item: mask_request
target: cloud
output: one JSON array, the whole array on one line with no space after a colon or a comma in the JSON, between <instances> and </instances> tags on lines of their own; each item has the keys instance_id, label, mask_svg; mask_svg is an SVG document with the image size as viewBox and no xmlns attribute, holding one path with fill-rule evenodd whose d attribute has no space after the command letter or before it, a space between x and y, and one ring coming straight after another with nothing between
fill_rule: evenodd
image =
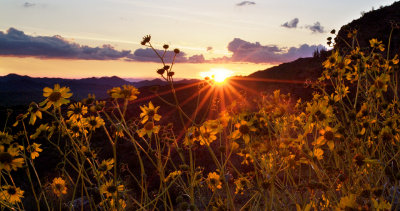
<instances>
[{"instance_id":1,"label":"cloud","mask_svg":"<svg viewBox=\"0 0 400 211\"><path fill-rule=\"evenodd\" d=\"M187 61L187 62L192 63L204 63L206 61L203 55L201 54L197 55L194 55L188 58Z\"/></svg>"},{"instance_id":2,"label":"cloud","mask_svg":"<svg viewBox=\"0 0 400 211\"><path fill-rule=\"evenodd\" d=\"M134 53L127 56L127 60L130 61L151 62L160 62L160 59L151 48L147 48L145 49L138 49L134 51ZM185 53L181 51L180 53L176 55L175 60L175 62L182 63L202 63L206 61L203 55L201 54L188 57ZM164 55L164 62L169 63L171 63L175 55L175 54L172 50L170 51L166 51L165 56L164 54L164 50L156 50L159 55L162 56Z\"/></svg>"},{"instance_id":3,"label":"cloud","mask_svg":"<svg viewBox=\"0 0 400 211\"><path fill-rule=\"evenodd\" d=\"M281 48L275 45L262 45L258 42L253 43L243 40L239 38L236 38L228 44L228 50L233 53L231 57L225 57L214 59L214 62L241 62L264 63L279 63L292 61L298 58L303 57L310 57L316 49L326 49L321 45L312 45L304 44L298 47L285 48Z\"/></svg>"},{"instance_id":4,"label":"cloud","mask_svg":"<svg viewBox=\"0 0 400 211\"><path fill-rule=\"evenodd\" d=\"M321 26L320 22L316 22L316 23L313 24L315 25L307 25L306 28L307 28L313 32L314 33L324 33L325 31L323 26Z\"/></svg>"},{"instance_id":5,"label":"cloud","mask_svg":"<svg viewBox=\"0 0 400 211\"><path fill-rule=\"evenodd\" d=\"M297 28L297 24L299 23L299 19L298 18L294 18L293 20L286 22L280 26L283 26L281 27L292 28Z\"/></svg>"},{"instance_id":6,"label":"cloud","mask_svg":"<svg viewBox=\"0 0 400 211\"><path fill-rule=\"evenodd\" d=\"M128 60L133 61L152 62L160 62L159 58L151 48L148 48L144 49L141 48L136 50L135 49L134 53L127 56ZM172 62L175 53L171 50L167 51L164 56L164 61L168 63ZM175 58L175 62L186 62L187 60L186 55L184 52L180 52ZM164 54L164 50L156 50L159 55L161 56Z\"/></svg>"},{"instance_id":7,"label":"cloud","mask_svg":"<svg viewBox=\"0 0 400 211\"><path fill-rule=\"evenodd\" d=\"M96 60L110 60L119 59L128 56L130 53L129 49L120 51L116 50L110 45L104 45L100 47L92 47L76 44L78 43L73 43L66 40L60 36L30 36L21 31L10 27L6 33L0 31L0 55L23 56L31 56L45 58L60 58L73 59Z\"/></svg>"},{"instance_id":8,"label":"cloud","mask_svg":"<svg viewBox=\"0 0 400 211\"><path fill-rule=\"evenodd\" d=\"M256 3L252 1L243 1L241 2L236 4L236 6L242 6L251 5L255 5Z\"/></svg>"},{"instance_id":9,"label":"cloud","mask_svg":"<svg viewBox=\"0 0 400 211\"><path fill-rule=\"evenodd\" d=\"M36 5L35 3L26 2L23 4L24 5L22 6L27 8L32 7Z\"/></svg>"}]
</instances>

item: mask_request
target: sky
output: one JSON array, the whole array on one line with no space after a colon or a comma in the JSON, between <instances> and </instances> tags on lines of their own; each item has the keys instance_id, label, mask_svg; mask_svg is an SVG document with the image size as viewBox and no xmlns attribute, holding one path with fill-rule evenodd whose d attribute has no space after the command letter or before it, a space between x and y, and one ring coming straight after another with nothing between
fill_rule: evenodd
<instances>
[{"instance_id":1,"label":"sky","mask_svg":"<svg viewBox=\"0 0 400 211\"><path fill-rule=\"evenodd\" d=\"M337 29L353 20L359 18L362 11L367 11L392 4L394 0L338 0L334 1L320 0L256 0L252 1L218 0L205 0L199 1L183 0L30 0L0 0L0 76L14 73L38 77L54 77L75 78L109 76L117 76L127 78L157 78L156 70L162 67L154 52L140 44L144 36L150 34L153 46L161 51L164 44L169 44L171 52L166 53L168 62L173 56L172 49L179 48L181 52L177 58L174 68L177 78L200 78L202 73L214 68L224 68L230 70L236 75L244 75L302 57L310 57L315 49L328 48L325 43L331 29Z\"/></svg>"}]
</instances>

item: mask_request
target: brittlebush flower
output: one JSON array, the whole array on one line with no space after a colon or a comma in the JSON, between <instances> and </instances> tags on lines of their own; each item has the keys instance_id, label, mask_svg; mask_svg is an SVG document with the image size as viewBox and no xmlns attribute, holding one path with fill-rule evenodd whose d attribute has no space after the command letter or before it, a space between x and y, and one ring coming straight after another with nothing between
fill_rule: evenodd
<instances>
[{"instance_id":1,"label":"brittlebush flower","mask_svg":"<svg viewBox=\"0 0 400 211\"><path fill-rule=\"evenodd\" d=\"M41 152L44 150L40 148L41 144L33 143L31 145L27 147L27 151L30 152L31 156L32 161L33 160L37 157L39 156L39 152Z\"/></svg>"},{"instance_id":2,"label":"brittlebush flower","mask_svg":"<svg viewBox=\"0 0 400 211\"><path fill-rule=\"evenodd\" d=\"M331 56L328 57L326 61L322 63L324 68L329 69L333 67L334 67L338 60L339 53L340 52L336 51L332 53Z\"/></svg>"},{"instance_id":3,"label":"brittlebush flower","mask_svg":"<svg viewBox=\"0 0 400 211\"><path fill-rule=\"evenodd\" d=\"M322 160L323 158L324 151L322 149L318 148L314 148L314 150L308 154L310 155L310 156L319 160Z\"/></svg>"},{"instance_id":4,"label":"brittlebush flower","mask_svg":"<svg viewBox=\"0 0 400 211\"><path fill-rule=\"evenodd\" d=\"M99 174L100 177L102 177L106 175L108 171L109 171L113 168L114 164L114 160L112 159L106 159L108 160L103 160L99 166L98 166L97 170Z\"/></svg>"},{"instance_id":5,"label":"brittlebush flower","mask_svg":"<svg viewBox=\"0 0 400 211\"><path fill-rule=\"evenodd\" d=\"M22 167L24 163L24 159L20 157L17 157L20 155L19 150L20 150L19 147L9 147L7 151L5 151L5 147L2 145L0 145L0 171L4 169L4 170L9 171L14 170L16 171L17 169Z\"/></svg>"},{"instance_id":6,"label":"brittlebush flower","mask_svg":"<svg viewBox=\"0 0 400 211\"><path fill-rule=\"evenodd\" d=\"M115 197L117 194L117 192L121 192L124 191L124 186L122 185L116 185L111 179L110 181L106 181L106 183L102 185L101 185L100 189L100 193L104 195L106 195L106 197Z\"/></svg>"},{"instance_id":7,"label":"brittlebush flower","mask_svg":"<svg viewBox=\"0 0 400 211\"><path fill-rule=\"evenodd\" d=\"M19 188L10 185L6 185L1 187L0 198L0 200L5 201L6 201L11 204L15 204L19 202L21 202L21 198L23 198L24 191L23 191Z\"/></svg>"},{"instance_id":8,"label":"brittlebush flower","mask_svg":"<svg viewBox=\"0 0 400 211\"><path fill-rule=\"evenodd\" d=\"M383 43L382 45L382 41L378 41L377 39L372 39L368 42L370 42L370 46L373 48L376 48L380 50L380 51L384 51L385 49Z\"/></svg>"},{"instance_id":9,"label":"brittlebush flower","mask_svg":"<svg viewBox=\"0 0 400 211\"><path fill-rule=\"evenodd\" d=\"M140 116L142 119L141 123L143 124L147 122L149 119L153 121L158 121L162 118L161 117L157 112L160 107L159 106L155 107L154 106L150 100L149 105L150 106L140 106L141 111L142 109L142 114L141 112Z\"/></svg>"},{"instance_id":10,"label":"brittlebush flower","mask_svg":"<svg viewBox=\"0 0 400 211\"><path fill-rule=\"evenodd\" d=\"M38 138L41 133L46 131L50 128L49 127L47 123L45 124L41 124L36 130L34 134L30 135L31 140L32 139L34 139Z\"/></svg>"},{"instance_id":11,"label":"brittlebush flower","mask_svg":"<svg viewBox=\"0 0 400 211\"><path fill-rule=\"evenodd\" d=\"M340 134L337 133L335 128L332 128L328 126L323 129L320 130L320 135L316 141L313 144L317 146L322 146L326 143L331 151L334 149L334 140L338 138L340 138Z\"/></svg>"},{"instance_id":12,"label":"brittlebush flower","mask_svg":"<svg viewBox=\"0 0 400 211\"><path fill-rule=\"evenodd\" d=\"M237 179L234 182L236 187L235 192L235 194L239 194L237 193L243 194L245 189L246 188L250 186L250 182L247 178L243 177L241 177Z\"/></svg>"},{"instance_id":13,"label":"brittlebush flower","mask_svg":"<svg viewBox=\"0 0 400 211\"><path fill-rule=\"evenodd\" d=\"M79 103L71 104L69 107L70 110L67 113L68 117L73 120L78 120L83 118L83 117L87 112L87 107L83 105L81 104L83 103L77 102Z\"/></svg>"},{"instance_id":14,"label":"brittlebush flower","mask_svg":"<svg viewBox=\"0 0 400 211\"><path fill-rule=\"evenodd\" d=\"M150 138L154 132L156 135L159 132L160 128L161 127L157 125L154 125L154 122L147 122L144 126L143 128L138 131L138 135L141 137L145 137L143 136L146 135Z\"/></svg>"},{"instance_id":15,"label":"brittlebush flower","mask_svg":"<svg viewBox=\"0 0 400 211\"><path fill-rule=\"evenodd\" d=\"M169 174L164 180L164 182L167 182L176 178L176 177L181 175L182 173L182 171L178 170L176 171L174 171Z\"/></svg>"},{"instance_id":16,"label":"brittlebush flower","mask_svg":"<svg viewBox=\"0 0 400 211\"><path fill-rule=\"evenodd\" d=\"M105 124L103 119L99 117L91 116L89 117L84 119L84 120L86 123L85 125L90 129L88 130L92 130L93 131L98 128L104 125Z\"/></svg>"},{"instance_id":17,"label":"brittlebush flower","mask_svg":"<svg viewBox=\"0 0 400 211\"><path fill-rule=\"evenodd\" d=\"M217 131L209 128L204 125L200 127L200 135L198 139L200 141L200 145L208 145L212 143L212 142L218 138L216 137Z\"/></svg>"},{"instance_id":18,"label":"brittlebush flower","mask_svg":"<svg viewBox=\"0 0 400 211\"><path fill-rule=\"evenodd\" d=\"M130 101L137 99L137 95L141 93L133 86L131 85L124 85L123 84L122 89L119 87L115 87L107 92L109 93L109 94L112 98L117 99L124 99Z\"/></svg>"},{"instance_id":19,"label":"brittlebush flower","mask_svg":"<svg viewBox=\"0 0 400 211\"><path fill-rule=\"evenodd\" d=\"M187 146L188 146L192 145L195 141L199 141L200 139L201 134L200 133L200 129L198 127L194 126L193 126L189 128L188 127L187 134L185 137L183 144Z\"/></svg>"},{"instance_id":20,"label":"brittlebush flower","mask_svg":"<svg viewBox=\"0 0 400 211\"><path fill-rule=\"evenodd\" d=\"M28 112L30 115L30 119L29 124L34 125L34 122L35 124L37 118L42 119L42 114L37 103L32 102L29 106L28 111Z\"/></svg>"},{"instance_id":21,"label":"brittlebush flower","mask_svg":"<svg viewBox=\"0 0 400 211\"><path fill-rule=\"evenodd\" d=\"M54 194L56 194L59 198L62 194L63 195L67 194L67 188L65 182L66 181L59 177L55 178L54 178L52 183L51 186Z\"/></svg>"},{"instance_id":22,"label":"brittlebush flower","mask_svg":"<svg viewBox=\"0 0 400 211\"><path fill-rule=\"evenodd\" d=\"M208 176L207 181L206 179L209 188L213 191L218 190L216 189L220 189L222 188L222 184L220 180L220 175L215 172L209 173Z\"/></svg>"},{"instance_id":23,"label":"brittlebush flower","mask_svg":"<svg viewBox=\"0 0 400 211\"><path fill-rule=\"evenodd\" d=\"M252 123L250 122L244 121L246 120L241 120L240 123L235 124L235 126L237 129L232 133L232 137L233 139L237 139L241 137L245 142L246 144L249 143L250 139L250 132L255 131L256 131L256 128L252 126Z\"/></svg>"},{"instance_id":24,"label":"brittlebush flower","mask_svg":"<svg viewBox=\"0 0 400 211\"><path fill-rule=\"evenodd\" d=\"M370 88L369 91L371 92L375 92L377 98L382 96L382 92L386 92L387 91L388 83L390 80L390 76L387 74L384 73L382 74L376 78L373 84Z\"/></svg>"},{"instance_id":25,"label":"brittlebush flower","mask_svg":"<svg viewBox=\"0 0 400 211\"><path fill-rule=\"evenodd\" d=\"M7 132L1 132L0 130L0 144L10 144L13 140L13 136L8 134Z\"/></svg>"},{"instance_id":26,"label":"brittlebush flower","mask_svg":"<svg viewBox=\"0 0 400 211\"><path fill-rule=\"evenodd\" d=\"M70 93L70 89L67 87L60 87L60 85L59 84L55 84L53 89L46 87L43 89L44 93L43 94L44 97L48 97L44 101L40 103L40 106L46 105L44 108L45 110L49 108L53 105L55 109L56 108L57 108L64 104L66 104L70 102L67 98L70 98L72 95L72 93Z\"/></svg>"},{"instance_id":27,"label":"brittlebush flower","mask_svg":"<svg viewBox=\"0 0 400 211\"><path fill-rule=\"evenodd\" d=\"M81 135L86 134L89 132L84 128L87 122L77 121L79 122L74 121L70 121L69 123L70 125L68 129L67 129L69 133L70 133L72 137L79 137Z\"/></svg>"}]
</instances>

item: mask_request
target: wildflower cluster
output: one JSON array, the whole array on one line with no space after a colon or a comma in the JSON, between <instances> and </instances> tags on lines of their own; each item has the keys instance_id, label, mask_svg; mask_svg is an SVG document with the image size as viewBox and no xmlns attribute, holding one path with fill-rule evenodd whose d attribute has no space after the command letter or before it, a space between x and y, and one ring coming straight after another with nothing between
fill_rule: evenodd
<instances>
[{"instance_id":1,"label":"wildflower cluster","mask_svg":"<svg viewBox=\"0 0 400 211\"><path fill-rule=\"evenodd\" d=\"M380 41L372 39L367 49L350 44L348 54L335 48L323 64L324 69L320 78L312 83L315 90L311 100L305 101L277 91L262 94L252 103L257 108L247 108L235 102L221 110L215 118L206 118L213 105L211 101L200 119L200 103L196 103L194 114L184 111L174 87L172 65L166 65L164 60L169 45L164 45L162 53L154 49L149 35L143 38L141 44L151 48L164 64L157 72L171 87L172 102L154 90L154 97L174 109L181 124L162 124L166 117L161 111L155 100L144 103L138 100L139 90L130 85L109 89L109 101L98 101L91 93L85 100L70 103L71 94L69 88L58 85L43 90L44 102L38 103L32 102L24 113L18 116L13 128L20 131L14 135L6 129L0 132L0 206L13 210L38 209L44 207L48 209L117 210L238 210L358 210L395 210L399 208L397 193L399 188L400 110L397 76L399 59L397 55L391 58L381 55L388 48ZM59 159L57 164L46 172L37 172L37 165L45 165L38 160L45 156ZM214 90L213 84L206 82L199 83L198 102L204 89ZM18 184L16 175L26 173L28 185ZM349 31L348 39L356 39L357 31ZM30 197L35 203L22 203ZM334 45L332 38L328 39L329 44ZM178 54L180 50L174 49L174 55Z\"/></svg>"}]
</instances>

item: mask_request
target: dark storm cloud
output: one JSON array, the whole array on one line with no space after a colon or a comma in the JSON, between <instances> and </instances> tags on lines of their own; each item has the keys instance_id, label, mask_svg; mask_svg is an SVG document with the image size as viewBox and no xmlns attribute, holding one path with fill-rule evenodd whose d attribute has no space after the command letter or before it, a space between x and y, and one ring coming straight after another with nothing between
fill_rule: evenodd
<instances>
[{"instance_id":1,"label":"dark storm cloud","mask_svg":"<svg viewBox=\"0 0 400 211\"><path fill-rule=\"evenodd\" d=\"M253 43L243 40L239 38L236 38L228 44L228 50L233 53L231 57L225 57L213 60L216 62L226 61L237 62L267 63L279 63L291 61L301 57L310 57L316 49L324 49L323 45L312 45L304 44L299 47L281 48L275 45L262 45L258 42Z\"/></svg>"},{"instance_id":2,"label":"dark storm cloud","mask_svg":"<svg viewBox=\"0 0 400 211\"><path fill-rule=\"evenodd\" d=\"M238 6L255 5L256 3L252 1L242 1L242 2L235 4Z\"/></svg>"},{"instance_id":3,"label":"dark storm cloud","mask_svg":"<svg viewBox=\"0 0 400 211\"><path fill-rule=\"evenodd\" d=\"M294 18L293 20L286 22L280 26L287 28L297 28L298 22L299 24L299 20L298 18Z\"/></svg>"},{"instance_id":4,"label":"dark storm cloud","mask_svg":"<svg viewBox=\"0 0 400 211\"><path fill-rule=\"evenodd\" d=\"M31 36L27 35L22 31L12 28L11 28L5 33L0 31L0 55L21 56L31 56L45 58L59 58L74 59L97 60L108 60L119 59L128 56L130 53L129 49L120 51L116 50L110 45L104 45L101 47L92 47L76 44L78 43L73 43L66 40L60 36Z\"/></svg>"},{"instance_id":5,"label":"dark storm cloud","mask_svg":"<svg viewBox=\"0 0 400 211\"><path fill-rule=\"evenodd\" d=\"M305 27L307 28L313 32L314 33L324 33L325 31L323 26L321 26L320 22L316 22L316 23L313 24L315 25L309 25Z\"/></svg>"}]
</instances>

